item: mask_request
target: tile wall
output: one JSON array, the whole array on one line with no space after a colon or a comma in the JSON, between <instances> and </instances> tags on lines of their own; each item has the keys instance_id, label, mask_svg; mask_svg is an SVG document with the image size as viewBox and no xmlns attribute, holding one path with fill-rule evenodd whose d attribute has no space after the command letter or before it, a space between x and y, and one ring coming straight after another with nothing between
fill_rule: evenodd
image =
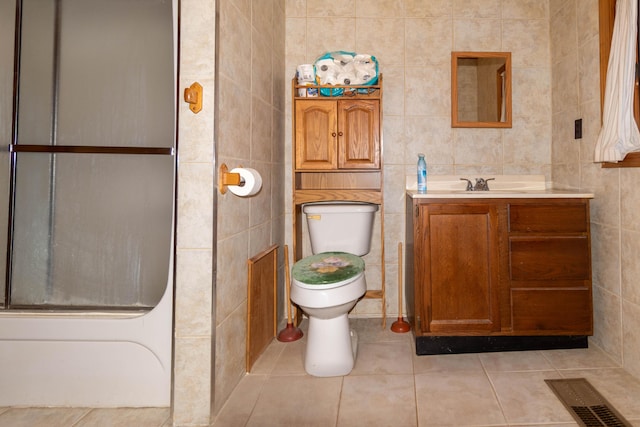
<instances>
[{"instance_id":1,"label":"tile wall","mask_svg":"<svg viewBox=\"0 0 640 427\"><path fill-rule=\"evenodd\" d=\"M640 378L640 266L640 168L605 169L591 161L600 126L600 93L598 11L598 0L550 0L551 28L551 49L553 73L553 126L552 141L553 177L556 185L571 188L580 188L595 192L591 210L592 252L594 295L594 341L623 365L625 369ZM573 134L574 119L583 119L583 139L576 141Z\"/></svg>"},{"instance_id":2,"label":"tile wall","mask_svg":"<svg viewBox=\"0 0 640 427\"><path fill-rule=\"evenodd\" d=\"M240 198L231 194L218 195L217 234L217 276L215 328L216 344L215 355L215 411L216 413L245 373L245 360L247 301L247 260L275 244L279 245L280 261L284 242L284 108L284 29L285 9L283 0L242 1L238 0L218 0L220 20L218 55L219 77L218 105L219 123L217 137L218 164L225 163L231 168L241 165L257 170L262 176L263 188L255 197ZM279 277L281 291L284 274L281 267ZM284 314L282 307L278 312Z\"/></svg>"},{"instance_id":3,"label":"tile wall","mask_svg":"<svg viewBox=\"0 0 640 427\"><path fill-rule=\"evenodd\" d=\"M247 259L275 244L279 246L281 267L284 231L284 170L284 0L181 0L181 89L198 80L204 88L204 109L196 115L188 110L187 104L180 103L177 250L173 419L175 425L209 425L216 413L245 373L245 359L247 284ZM240 198L228 193L222 196L217 190L217 169L223 162L230 168L241 166L255 168L262 175L263 187L259 194L250 198ZM220 18L216 24L216 7ZM214 130L215 119L219 126Z\"/></svg>"}]
</instances>

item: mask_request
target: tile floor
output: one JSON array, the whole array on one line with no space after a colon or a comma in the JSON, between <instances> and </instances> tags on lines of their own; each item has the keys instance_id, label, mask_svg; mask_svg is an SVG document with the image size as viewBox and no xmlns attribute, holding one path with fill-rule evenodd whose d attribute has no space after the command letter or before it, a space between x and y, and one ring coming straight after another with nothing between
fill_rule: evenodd
<instances>
[{"instance_id":1,"label":"tile floor","mask_svg":"<svg viewBox=\"0 0 640 427\"><path fill-rule=\"evenodd\" d=\"M292 426L345 427L480 426L578 426L543 380L549 378L586 377L633 426L640 427L640 381L628 374L596 347L585 349L430 356L415 356L411 334L396 334L381 328L379 319L353 319L352 324L359 336L359 352L357 362L351 374L344 377L318 378L307 375L303 368L304 339L293 343L273 342L256 363L251 372L243 378L213 423L213 427L283 427ZM0 427L77 427L100 426L165 427L171 425L168 408L121 409L59 408L0 408Z\"/></svg>"}]
</instances>

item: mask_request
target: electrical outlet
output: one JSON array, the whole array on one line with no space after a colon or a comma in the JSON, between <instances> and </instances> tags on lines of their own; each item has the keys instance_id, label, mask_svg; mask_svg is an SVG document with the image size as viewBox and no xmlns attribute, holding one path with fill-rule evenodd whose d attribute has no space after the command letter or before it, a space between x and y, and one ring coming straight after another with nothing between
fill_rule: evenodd
<instances>
[{"instance_id":1,"label":"electrical outlet","mask_svg":"<svg viewBox=\"0 0 640 427\"><path fill-rule=\"evenodd\" d=\"M582 137L582 119L577 119L576 121L575 119L574 130L574 139L581 139Z\"/></svg>"}]
</instances>

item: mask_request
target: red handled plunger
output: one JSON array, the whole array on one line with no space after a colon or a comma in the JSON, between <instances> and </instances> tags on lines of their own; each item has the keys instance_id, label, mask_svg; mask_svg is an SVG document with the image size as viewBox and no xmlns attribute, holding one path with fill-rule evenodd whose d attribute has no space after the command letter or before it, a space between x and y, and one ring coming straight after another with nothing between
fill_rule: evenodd
<instances>
[{"instance_id":1,"label":"red handled plunger","mask_svg":"<svg viewBox=\"0 0 640 427\"><path fill-rule=\"evenodd\" d=\"M298 328L293 325L292 321L290 293L291 289L289 261L288 254L288 248L286 244L284 246L285 281L287 310L287 324L285 328L278 333L277 340L283 342L293 342L303 337L303 332Z\"/></svg>"},{"instance_id":2,"label":"red handled plunger","mask_svg":"<svg viewBox=\"0 0 640 427\"><path fill-rule=\"evenodd\" d=\"M402 259L403 261L402 252L402 244L400 241L398 244L398 320L393 323L390 328L392 332L399 333L407 333L410 329L410 324L403 319L402 312Z\"/></svg>"}]
</instances>

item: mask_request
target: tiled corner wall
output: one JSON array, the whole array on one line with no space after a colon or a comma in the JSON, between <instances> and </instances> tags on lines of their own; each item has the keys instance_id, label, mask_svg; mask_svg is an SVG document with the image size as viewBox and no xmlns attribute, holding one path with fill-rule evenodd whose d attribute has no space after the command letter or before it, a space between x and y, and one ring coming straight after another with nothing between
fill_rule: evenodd
<instances>
[{"instance_id":1,"label":"tiled corner wall","mask_svg":"<svg viewBox=\"0 0 640 427\"><path fill-rule=\"evenodd\" d=\"M219 68L217 75L219 79L219 125L217 139L218 164L226 163L230 169L240 165L258 170L263 180L263 188L255 197L241 198L228 193L224 195L218 194L217 239L217 279L215 328L216 344L215 412L217 412L245 373L245 356L247 303L247 260L274 244L279 244L279 258L281 267L284 238L284 110L284 25L285 9L283 0L218 0L220 17ZM280 267L280 291L282 293L283 271ZM282 307L277 313L285 313ZM280 305L284 298L279 295Z\"/></svg>"},{"instance_id":2,"label":"tiled corner wall","mask_svg":"<svg viewBox=\"0 0 640 427\"><path fill-rule=\"evenodd\" d=\"M594 296L594 341L617 360L633 375L640 378L640 275L640 168L604 169L598 164L593 163L593 153L601 123L600 98L598 11L598 0L550 0L551 26L551 42L553 77L553 128L552 141L553 176L556 186L585 189L596 193L591 205L592 253ZM583 136L581 140L573 139L574 119L583 119Z\"/></svg>"},{"instance_id":3,"label":"tiled corner wall","mask_svg":"<svg viewBox=\"0 0 640 427\"><path fill-rule=\"evenodd\" d=\"M498 174L543 174L551 180L551 84L548 0L286 0L286 77L289 83L298 64L311 63L326 51L343 50L374 55L378 59L384 82L383 132L384 136L385 261L388 317L397 317L397 244L404 241L404 201L405 175L415 173L418 152L426 153L429 174L469 174L483 176ZM513 129L451 129L450 63L452 51L511 51L513 64ZM372 252L366 257L368 286L373 289L380 287L379 236L374 236ZM289 84L286 88L286 183L291 182L291 93ZM377 316L381 311L377 300L362 300L353 312L357 317ZM291 241L291 188L288 183L286 196L287 222L287 242Z\"/></svg>"},{"instance_id":4,"label":"tiled corner wall","mask_svg":"<svg viewBox=\"0 0 640 427\"><path fill-rule=\"evenodd\" d=\"M284 0L181 0L181 66L180 87L185 88L197 80L204 88L204 109L196 115L188 110L187 104L180 103L177 249L173 421L176 426L207 426L245 373L247 259L277 243L281 259L284 231L284 170ZM230 168L241 166L255 168L262 175L263 187L259 194L250 198L240 198L228 193L222 196L217 189L217 169L223 162ZM214 120L217 114L218 130L214 135ZM216 7L219 13L218 31L216 31ZM214 93L216 81L219 86L218 93ZM216 67L216 48L219 60Z\"/></svg>"}]
</instances>

